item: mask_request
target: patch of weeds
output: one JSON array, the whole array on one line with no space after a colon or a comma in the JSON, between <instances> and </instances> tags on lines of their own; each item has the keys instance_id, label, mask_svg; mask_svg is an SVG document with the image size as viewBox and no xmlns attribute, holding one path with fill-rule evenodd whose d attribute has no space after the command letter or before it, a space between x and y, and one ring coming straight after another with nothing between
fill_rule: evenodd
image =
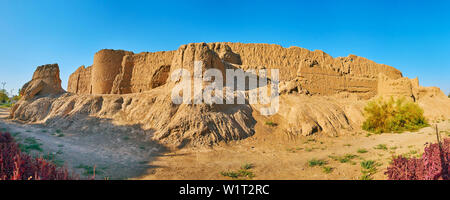
<instances>
[{"instance_id":1,"label":"patch of weeds","mask_svg":"<svg viewBox=\"0 0 450 200\"><path fill-rule=\"evenodd\" d=\"M141 150L145 150L146 149L145 146L141 146L139 147Z\"/></svg>"},{"instance_id":2,"label":"patch of weeds","mask_svg":"<svg viewBox=\"0 0 450 200\"><path fill-rule=\"evenodd\" d=\"M388 148L391 150L395 150L399 147L394 146L392 147Z\"/></svg>"},{"instance_id":3,"label":"patch of weeds","mask_svg":"<svg viewBox=\"0 0 450 200\"><path fill-rule=\"evenodd\" d=\"M278 124L274 122L270 121L266 121L265 124L269 126L274 127L278 126Z\"/></svg>"},{"instance_id":4,"label":"patch of weeds","mask_svg":"<svg viewBox=\"0 0 450 200\"><path fill-rule=\"evenodd\" d=\"M387 145L385 144L378 144L378 145L374 147L374 149L381 150L388 150Z\"/></svg>"},{"instance_id":5,"label":"patch of weeds","mask_svg":"<svg viewBox=\"0 0 450 200\"><path fill-rule=\"evenodd\" d=\"M371 180L373 179L372 176L374 174L377 172L376 165L377 167L377 163L375 161L371 160L366 160L368 161L363 161L360 163L361 167L361 171L362 175L360 178L360 180Z\"/></svg>"},{"instance_id":6,"label":"patch of weeds","mask_svg":"<svg viewBox=\"0 0 450 200\"><path fill-rule=\"evenodd\" d=\"M63 144L59 144L58 147L61 148L65 146Z\"/></svg>"},{"instance_id":7,"label":"patch of weeds","mask_svg":"<svg viewBox=\"0 0 450 200\"><path fill-rule=\"evenodd\" d=\"M364 154L362 153L366 153L369 151L367 149L363 148L360 149L359 150L358 148L357 153Z\"/></svg>"},{"instance_id":8,"label":"patch of weeds","mask_svg":"<svg viewBox=\"0 0 450 200\"><path fill-rule=\"evenodd\" d=\"M237 172L235 171L228 171L226 172L224 171L220 173L222 176L229 177L235 179L243 179L247 178L251 179L255 177L255 174L252 172L248 170L252 169L254 166L254 165L250 163L246 163L241 166L241 167Z\"/></svg>"},{"instance_id":9,"label":"patch of weeds","mask_svg":"<svg viewBox=\"0 0 450 200\"><path fill-rule=\"evenodd\" d=\"M240 176L246 178L244 177L252 179L254 177L255 177L254 173L250 171L244 169L240 169L238 172Z\"/></svg>"},{"instance_id":10,"label":"patch of weeds","mask_svg":"<svg viewBox=\"0 0 450 200\"><path fill-rule=\"evenodd\" d=\"M353 159L359 157L356 155L350 154L346 154L343 156L328 156L332 159L336 161L339 161L341 163L346 163L352 160Z\"/></svg>"},{"instance_id":11,"label":"patch of weeds","mask_svg":"<svg viewBox=\"0 0 450 200\"><path fill-rule=\"evenodd\" d=\"M240 175L238 172L230 171L228 172L221 172L221 175L227 177L234 178L232 179L237 179Z\"/></svg>"},{"instance_id":12,"label":"patch of weeds","mask_svg":"<svg viewBox=\"0 0 450 200\"><path fill-rule=\"evenodd\" d=\"M24 143L21 143L20 142L19 147L22 152L30 153L30 151L36 151L43 152L42 145L41 143L37 142L37 140L36 139L32 137L27 137L29 138L25 138Z\"/></svg>"},{"instance_id":13,"label":"patch of weeds","mask_svg":"<svg viewBox=\"0 0 450 200\"><path fill-rule=\"evenodd\" d=\"M324 173L328 174L332 172L334 168L333 168L329 166L323 166L322 168Z\"/></svg>"},{"instance_id":14,"label":"patch of weeds","mask_svg":"<svg viewBox=\"0 0 450 200\"><path fill-rule=\"evenodd\" d=\"M130 139L130 137L126 136L122 138L124 141L125 139L125 141Z\"/></svg>"},{"instance_id":15,"label":"patch of weeds","mask_svg":"<svg viewBox=\"0 0 450 200\"><path fill-rule=\"evenodd\" d=\"M15 138L21 134L20 132L14 132L16 133L12 133L11 136L13 136Z\"/></svg>"},{"instance_id":16,"label":"patch of weeds","mask_svg":"<svg viewBox=\"0 0 450 200\"><path fill-rule=\"evenodd\" d=\"M58 129L55 131L57 134L61 134L62 132L62 131Z\"/></svg>"},{"instance_id":17,"label":"patch of weeds","mask_svg":"<svg viewBox=\"0 0 450 200\"><path fill-rule=\"evenodd\" d=\"M305 148L305 151L308 152L312 152L314 150L311 148Z\"/></svg>"},{"instance_id":18,"label":"patch of weeds","mask_svg":"<svg viewBox=\"0 0 450 200\"><path fill-rule=\"evenodd\" d=\"M254 166L254 165L250 163L246 163L242 165L241 168L241 169L248 170L253 168Z\"/></svg>"},{"instance_id":19,"label":"patch of weeds","mask_svg":"<svg viewBox=\"0 0 450 200\"><path fill-rule=\"evenodd\" d=\"M48 153L50 154L43 155L42 158L46 160L55 164L56 166L61 167L65 164L64 160L62 160L56 157L56 155L52 154ZM61 153L63 152L59 153L59 154L63 154ZM58 155L58 152L57 153Z\"/></svg>"},{"instance_id":20,"label":"patch of weeds","mask_svg":"<svg viewBox=\"0 0 450 200\"><path fill-rule=\"evenodd\" d=\"M328 164L328 162L322 159L313 159L308 161L308 166L313 167L318 166L322 166Z\"/></svg>"},{"instance_id":21,"label":"patch of weeds","mask_svg":"<svg viewBox=\"0 0 450 200\"><path fill-rule=\"evenodd\" d=\"M361 164L362 169L366 170L370 170L375 168L376 166L376 162L372 160L366 160L368 161L363 161L359 164Z\"/></svg>"},{"instance_id":22,"label":"patch of weeds","mask_svg":"<svg viewBox=\"0 0 450 200\"><path fill-rule=\"evenodd\" d=\"M349 147L353 145L350 144L345 144L342 146Z\"/></svg>"},{"instance_id":23,"label":"patch of weeds","mask_svg":"<svg viewBox=\"0 0 450 200\"><path fill-rule=\"evenodd\" d=\"M47 133L47 130L42 130L43 133Z\"/></svg>"}]
</instances>

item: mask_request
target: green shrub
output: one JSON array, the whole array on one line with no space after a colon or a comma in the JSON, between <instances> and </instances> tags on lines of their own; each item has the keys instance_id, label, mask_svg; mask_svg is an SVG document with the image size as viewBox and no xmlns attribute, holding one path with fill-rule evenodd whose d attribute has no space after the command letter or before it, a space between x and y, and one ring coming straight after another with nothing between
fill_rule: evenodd
<instances>
[{"instance_id":1,"label":"green shrub","mask_svg":"<svg viewBox=\"0 0 450 200\"><path fill-rule=\"evenodd\" d=\"M369 102L367 106L364 108L366 120L363 124L362 128L367 131L375 133L392 132L415 131L421 128L428 126L428 123L423 115L424 111L420 106L413 102L407 101L403 98L396 100L392 98L388 101L384 101L381 97L380 99L373 101Z\"/></svg>"}]
</instances>

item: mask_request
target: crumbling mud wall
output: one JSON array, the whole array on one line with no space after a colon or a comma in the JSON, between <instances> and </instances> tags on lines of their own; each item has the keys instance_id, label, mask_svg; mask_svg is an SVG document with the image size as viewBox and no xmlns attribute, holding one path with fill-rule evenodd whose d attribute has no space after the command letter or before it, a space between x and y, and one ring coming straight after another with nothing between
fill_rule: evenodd
<instances>
[{"instance_id":1,"label":"crumbling mud wall","mask_svg":"<svg viewBox=\"0 0 450 200\"><path fill-rule=\"evenodd\" d=\"M64 91L61 86L61 81L59 73L59 68L57 64L49 64L47 65L38 66L36 70L33 75L32 80L28 82L24 85L20 91L20 95L25 99L32 99L36 95L43 95L41 96L64 93Z\"/></svg>"},{"instance_id":2,"label":"crumbling mud wall","mask_svg":"<svg viewBox=\"0 0 450 200\"><path fill-rule=\"evenodd\" d=\"M107 50L102 50L95 54L94 59L94 63L91 67L85 68L83 66L79 68L69 77L68 92L79 94L119 94L138 93L146 91L165 84L169 73L174 51L135 54L131 52L119 50Z\"/></svg>"},{"instance_id":3,"label":"crumbling mud wall","mask_svg":"<svg viewBox=\"0 0 450 200\"><path fill-rule=\"evenodd\" d=\"M71 93L80 94L92 94L91 76L92 66L85 68L85 66L80 66L75 72L70 75L68 82L68 86L67 91Z\"/></svg>"},{"instance_id":4,"label":"crumbling mud wall","mask_svg":"<svg viewBox=\"0 0 450 200\"><path fill-rule=\"evenodd\" d=\"M104 49L98 52L94 55L94 62L92 68L91 76L92 92L94 94L110 94L111 92L114 81L122 68L122 62L125 55L133 55L133 53L128 51Z\"/></svg>"},{"instance_id":5,"label":"crumbling mud wall","mask_svg":"<svg viewBox=\"0 0 450 200\"><path fill-rule=\"evenodd\" d=\"M174 53L174 51L169 51L165 52L145 53L124 56L123 60L122 65L120 73L116 77L114 83L112 87L112 93L117 94L138 93L150 90L165 84L168 77L171 64Z\"/></svg>"},{"instance_id":6,"label":"crumbling mud wall","mask_svg":"<svg viewBox=\"0 0 450 200\"><path fill-rule=\"evenodd\" d=\"M430 119L450 119L450 101L439 88L419 86L418 79L403 78L400 71L390 66L379 64L361 57L351 55L347 57L334 58L321 51L311 51L297 47L284 48L278 45L229 43L194 43L181 46L174 51L135 54L132 52L120 50L102 50L95 54L92 67L79 67L69 78L68 93L64 93L60 85L58 65L39 66L32 80L23 86L21 93L24 97L11 109L11 117L22 121L40 123L59 128L94 132L114 130L121 131L124 126L142 129L153 139L165 144L181 146L188 145L209 145L220 142L244 139L255 134L255 126L265 105L257 104L232 104L228 105L186 104L177 105L172 102L171 93L175 85L170 79L170 74L178 69L186 69L193 75L195 61L202 61L202 70L218 69L225 78L226 69L280 69L280 110L273 116L279 124L278 128L284 133L292 136L301 135L305 136L321 133L334 136L347 132L360 130L364 118L362 113L367 100L379 96L404 96L418 103L425 111L425 116Z\"/></svg>"},{"instance_id":7,"label":"crumbling mud wall","mask_svg":"<svg viewBox=\"0 0 450 200\"><path fill-rule=\"evenodd\" d=\"M369 99L377 94L377 88L378 74L382 73L387 76L394 79L401 78L403 74L398 70L389 66L376 63L367 59L353 55L346 57L342 57L334 58L320 50L312 51L303 48L297 47L284 48L278 45L260 44L224 43L230 47L234 53L239 54L244 68L252 68L256 69L265 68L272 69L270 68L280 69L280 81L288 82L312 95L332 95L342 93L348 93L355 94L359 97L365 99Z\"/></svg>"},{"instance_id":8,"label":"crumbling mud wall","mask_svg":"<svg viewBox=\"0 0 450 200\"><path fill-rule=\"evenodd\" d=\"M278 45L260 44L226 43L193 43L186 45L182 45L178 50L174 51L136 54L119 50L102 50L95 55L91 74L91 83L78 81L78 88L84 88L75 92L71 87L68 91L80 94L86 94L86 88L92 88L92 94L122 94L143 92L165 84L168 74L166 72L181 68L189 69L192 74L193 61L203 61L205 69L214 68L224 71L227 64L246 70L251 69L280 69L280 81L284 84L291 85L298 93L300 89L307 94L325 96L346 93L355 95L363 99L368 99L377 95L379 87L378 82L378 75L382 74L391 79L402 78L402 72L392 67L374 62L364 58L352 55L345 57L334 58L320 50L312 51L298 47L284 48ZM80 80L87 79L88 75L87 69L85 74L80 76ZM73 78L69 80L69 86L76 85ZM79 74L78 70L74 74Z\"/></svg>"}]
</instances>

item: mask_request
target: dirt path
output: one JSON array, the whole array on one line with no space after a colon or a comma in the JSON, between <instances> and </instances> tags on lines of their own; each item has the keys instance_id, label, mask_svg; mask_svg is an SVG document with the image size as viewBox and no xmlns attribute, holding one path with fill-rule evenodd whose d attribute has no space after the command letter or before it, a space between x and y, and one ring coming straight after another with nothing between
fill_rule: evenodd
<instances>
[{"instance_id":1,"label":"dirt path","mask_svg":"<svg viewBox=\"0 0 450 200\"><path fill-rule=\"evenodd\" d=\"M150 169L148 175L140 177L140 179L231 179L222 175L221 172L237 171L247 162L254 166L250 171L256 176L252 179L299 179L318 180L327 179L350 180L359 180L363 176L360 162L372 160L376 162L376 173L368 176L372 179L386 179L384 172L393 155L407 154L411 156L420 156L423 151L425 143L437 141L434 128L429 127L413 133L370 135L366 133L356 133L352 135L335 137L303 137L292 140L271 139L277 131L273 130L265 133L270 135L256 135L255 139L249 139L231 144L224 144L213 148L185 149L166 154L151 163L162 167ZM443 137L450 137L450 121L438 123ZM309 167L309 161L313 159L322 159L328 163L323 166ZM327 172L323 171L325 166L332 169ZM346 154L355 158L345 159Z\"/></svg>"},{"instance_id":2,"label":"dirt path","mask_svg":"<svg viewBox=\"0 0 450 200\"><path fill-rule=\"evenodd\" d=\"M231 179L222 175L221 172L238 171L242 165L247 163L252 164L253 168L249 170L256 176L252 179L331 179L357 180L362 177L360 162L371 160L376 162L376 173L369 176L374 179L386 179L384 172L390 160L393 155L407 154L411 156L419 156L423 151L424 145L428 142L435 142L436 138L433 128L429 127L413 133L370 135L361 131L348 135L336 137L321 136L292 138L283 136L276 127L269 127L263 123L257 123L256 128L256 135L245 140L203 148L187 148L170 152L157 144L144 141L150 141L145 136L126 132L122 133L77 133L61 131L48 128L35 124L23 124L7 119L8 114L6 109L0 109L0 128L12 133L20 143L24 144L28 141L36 141L41 144L42 151L30 151L44 155L55 155L55 160L59 163L64 162L68 168L80 174L89 175L89 171L95 164L99 173L95 178L125 179ZM450 137L450 120L438 124L443 137ZM326 165L312 167L307 164L313 159L324 160ZM324 166L330 168L329 172L324 172ZM343 159L345 155L350 155L351 159Z\"/></svg>"},{"instance_id":3,"label":"dirt path","mask_svg":"<svg viewBox=\"0 0 450 200\"><path fill-rule=\"evenodd\" d=\"M47 128L41 125L34 124L25 124L7 119L8 115L8 110L4 109L0 109L0 130L8 132L15 136L16 140L27 147L31 154L48 157L58 164L67 166L70 170L75 172L83 178L92 176L93 166L96 165L96 179L125 179L140 176L153 166L148 165L159 153L165 151L159 146L147 141L143 135L98 133L76 133Z\"/></svg>"}]
</instances>

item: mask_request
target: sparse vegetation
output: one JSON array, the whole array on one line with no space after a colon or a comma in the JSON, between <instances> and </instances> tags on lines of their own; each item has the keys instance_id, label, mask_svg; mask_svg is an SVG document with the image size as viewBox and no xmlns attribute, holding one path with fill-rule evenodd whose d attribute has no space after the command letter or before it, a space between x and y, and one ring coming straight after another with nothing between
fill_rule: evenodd
<instances>
[{"instance_id":1,"label":"sparse vegetation","mask_svg":"<svg viewBox=\"0 0 450 200\"><path fill-rule=\"evenodd\" d=\"M363 148L359 149L358 148L357 153L363 154L368 152L368 150Z\"/></svg>"},{"instance_id":2,"label":"sparse vegetation","mask_svg":"<svg viewBox=\"0 0 450 200\"><path fill-rule=\"evenodd\" d=\"M381 150L388 150L388 148L386 144L378 144L378 145L374 147L374 149Z\"/></svg>"},{"instance_id":3,"label":"sparse vegetation","mask_svg":"<svg viewBox=\"0 0 450 200\"><path fill-rule=\"evenodd\" d=\"M377 167L376 169L377 163L375 161L371 160L366 160L368 161L363 161L360 163L361 167L361 171L362 175L360 178L362 180L370 180L374 179L372 177L377 171Z\"/></svg>"},{"instance_id":4,"label":"sparse vegetation","mask_svg":"<svg viewBox=\"0 0 450 200\"><path fill-rule=\"evenodd\" d=\"M276 127L278 124L274 122L270 121L266 121L265 124L272 127Z\"/></svg>"},{"instance_id":5,"label":"sparse vegetation","mask_svg":"<svg viewBox=\"0 0 450 200\"><path fill-rule=\"evenodd\" d=\"M375 133L399 132L410 131L415 131L421 128L428 126L428 124L423 114L424 113L423 109L418 106L418 104L412 102L406 101L403 97L395 101L392 97L389 101L385 101L381 98L374 101L369 102L365 109L365 114L366 120L363 124L362 128L367 131Z\"/></svg>"},{"instance_id":6,"label":"sparse vegetation","mask_svg":"<svg viewBox=\"0 0 450 200\"><path fill-rule=\"evenodd\" d=\"M249 163L246 163L242 165L241 169L248 170L253 168L253 164Z\"/></svg>"},{"instance_id":7,"label":"sparse vegetation","mask_svg":"<svg viewBox=\"0 0 450 200\"><path fill-rule=\"evenodd\" d=\"M221 175L227 177L229 177L235 179L243 179L247 178L251 179L255 177L255 174L252 172L248 170L252 169L254 166L254 165L250 163L246 163L241 166L241 168L237 171L226 171L221 172Z\"/></svg>"},{"instance_id":8,"label":"sparse vegetation","mask_svg":"<svg viewBox=\"0 0 450 200\"><path fill-rule=\"evenodd\" d=\"M73 176L70 176L66 168L58 167L54 164L48 161L43 158L34 158L24 153L22 153L17 144L9 133L0 133L0 180L66 180L73 179Z\"/></svg>"},{"instance_id":9,"label":"sparse vegetation","mask_svg":"<svg viewBox=\"0 0 450 200\"><path fill-rule=\"evenodd\" d=\"M308 161L308 166L312 167L319 166L323 166L327 164L328 164L328 162L324 160L320 159L313 159Z\"/></svg>"},{"instance_id":10,"label":"sparse vegetation","mask_svg":"<svg viewBox=\"0 0 450 200\"><path fill-rule=\"evenodd\" d=\"M353 159L359 157L356 155L350 154L346 154L342 156L328 156L332 159L336 161L339 161L341 163L345 163L349 162Z\"/></svg>"},{"instance_id":11,"label":"sparse vegetation","mask_svg":"<svg viewBox=\"0 0 450 200\"><path fill-rule=\"evenodd\" d=\"M18 145L21 151L26 153L30 153L32 151L36 151L43 152L42 145L41 143L37 142L38 141L34 138L32 137L29 137L25 138L24 142Z\"/></svg>"},{"instance_id":12,"label":"sparse vegetation","mask_svg":"<svg viewBox=\"0 0 450 200\"><path fill-rule=\"evenodd\" d=\"M334 168L333 168L329 166L323 166L322 168L324 173L328 174L332 172Z\"/></svg>"}]
</instances>

